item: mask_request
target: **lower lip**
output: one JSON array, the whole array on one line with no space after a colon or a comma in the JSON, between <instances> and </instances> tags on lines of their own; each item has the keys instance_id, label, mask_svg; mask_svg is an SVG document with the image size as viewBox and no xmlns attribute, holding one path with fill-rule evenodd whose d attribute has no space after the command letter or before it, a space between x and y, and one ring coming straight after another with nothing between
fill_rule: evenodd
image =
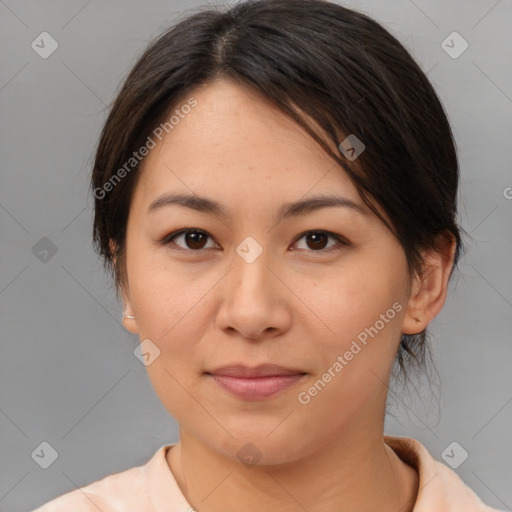
<instances>
[{"instance_id":1,"label":"lower lip","mask_svg":"<svg viewBox=\"0 0 512 512\"><path fill-rule=\"evenodd\" d=\"M216 382L223 388L236 396L247 399L262 399L270 397L292 386L303 378L306 374L291 374L289 375L280 375L264 377L255 377L251 378L226 376L222 375L211 375Z\"/></svg>"}]
</instances>

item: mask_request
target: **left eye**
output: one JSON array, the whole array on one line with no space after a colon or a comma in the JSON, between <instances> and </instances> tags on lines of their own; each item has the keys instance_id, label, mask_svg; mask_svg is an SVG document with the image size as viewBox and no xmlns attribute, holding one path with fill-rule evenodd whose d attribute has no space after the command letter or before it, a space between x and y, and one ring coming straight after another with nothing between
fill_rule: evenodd
<instances>
[{"instance_id":1,"label":"left eye","mask_svg":"<svg viewBox=\"0 0 512 512\"><path fill-rule=\"evenodd\" d=\"M300 236L298 241L304 238L306 240L306 244L310 244L310 250L317 252L323 250L330 249L337 244L334 244L326 247L327 240L330 238L342 245L348 245L346 241L339 236L325 231L310 231ZM306 246L306 251L308 248Z\"/></svg>"},{"instance_id":2,"label":"left eye","mask_svg":"<svg viewBox=\"0 0 512 512\"><path fill-rule=\"evenodd\" d=\"M204 231L197 229L190 229L190 228L171 233L160 240L160 244L166 246L171 244L175 244L182 249L187 249L198 252L202 249L215 248L218 246L210 235ZM337 243L326 246L328 239L332 239L342 246L350 245L342 237L326 231L308 231L300 236L295 243L296 245L300 240L305 239L306 243L310 247L298 248L317 252L329 250ZM206 243L208 239L212 240L213 245L207 246ZM183 246L175 241L182 240Z\"/></svg>"}]
</instances>

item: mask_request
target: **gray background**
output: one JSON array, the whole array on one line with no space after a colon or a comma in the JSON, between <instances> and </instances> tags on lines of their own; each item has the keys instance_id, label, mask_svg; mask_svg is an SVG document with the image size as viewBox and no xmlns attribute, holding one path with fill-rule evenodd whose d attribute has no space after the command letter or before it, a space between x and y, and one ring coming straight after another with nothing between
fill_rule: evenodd
<instances>
[{"instance_id":1,"label":"gray background","mask_svg":"<svg viewBox=\"0 0 512 512\"><path fill-rule=\"evenodd\" d=\"M177 441L177 425L157 399L143 366L132 353L139 340L121 325L121 305L117 301L91 245L92 196L87 194L91 155L116 88L149 40L168 26L183 10L205 2L162 1L44 1L0 0L0 44L3 51L0 69L1 141L0 223L2 231L0 289L2 336L0 367L0 507L1 511L28 511L58 495L117 472L146 462L161 445ZM448 112L458 144L462 172L460 210L460 222L472 238L444 309L431 328L436 365L443 388L420 386L420 392L393 394L385 433L414 437L423 442L437 459L448 445L456 440L470 455L455 471L490 505L509 511L512 505L510 429L512 424L511 347L511 198L512 122L512 73L511 1L372 0L343 2L378 19L406 45L430 77ZM30 46L42 31L48 31L60 46L48 59L42 59ZM451 58L440 44L452 31L458 31L470 46L459 58ZM45 440L58 451L58 459L47 469L42 469L30 455ZM54 255L39 252L46 236L58 249Z\"/></svg>"}]
</instances>

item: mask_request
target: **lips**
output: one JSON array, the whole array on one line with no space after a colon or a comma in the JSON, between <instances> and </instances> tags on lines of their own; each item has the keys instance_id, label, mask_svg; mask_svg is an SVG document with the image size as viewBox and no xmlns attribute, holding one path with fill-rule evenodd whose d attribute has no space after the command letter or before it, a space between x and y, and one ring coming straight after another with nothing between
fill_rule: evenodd
<instances>
[{"instance_id":1,"label":"lips","mask_svg":"<svg viewBox=\"0 0 512 512\"><path fill-rule=\"evenodd\" d=\"M255 367L250 367L239 365L225 366L207 373L218 375L231 377L250 378L280 376L302 374L306 373L299 370L295 370L272 364L265 364Z\"/></svg>"},{"instance_id":2,"label":"lips","mask_svg":"<svg viewBox=\"0 0 512 512\"><path fill-rule=\"evenodd\" d=\"M299 370L287 368L272 364L266 364L255 367L249 367L241 365L236 365L226 366L205 373L226 391L240 398L257 400L268 398L288 388L303 379L307 373Z\"/></svg>"}]
</instances>

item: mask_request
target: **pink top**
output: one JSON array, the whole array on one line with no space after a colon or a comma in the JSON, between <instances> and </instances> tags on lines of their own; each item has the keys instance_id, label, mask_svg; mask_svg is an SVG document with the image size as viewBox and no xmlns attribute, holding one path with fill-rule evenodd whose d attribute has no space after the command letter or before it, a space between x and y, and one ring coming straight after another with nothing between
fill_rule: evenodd
<instances>
[{"instance_id":1,"label":"pink top","mask_svg":"<svg viewBox=\"0 0 512 512\"><path fill-rule=\"evenodd\" d=\"M173 444L161 446L150 460L144 465L132 468L106 477L81 488L74 490L52 500L32 512L110 512L190 512L194 511L183 495L166 461L166 450L174 445ZM419 475L419 491L413 512L497 512L485 505L479 498L459 477L452 469L433 458L422 444L412 438L384 436L385 441L403 461L415 468Z\"/></svg>"}]
</instances>

